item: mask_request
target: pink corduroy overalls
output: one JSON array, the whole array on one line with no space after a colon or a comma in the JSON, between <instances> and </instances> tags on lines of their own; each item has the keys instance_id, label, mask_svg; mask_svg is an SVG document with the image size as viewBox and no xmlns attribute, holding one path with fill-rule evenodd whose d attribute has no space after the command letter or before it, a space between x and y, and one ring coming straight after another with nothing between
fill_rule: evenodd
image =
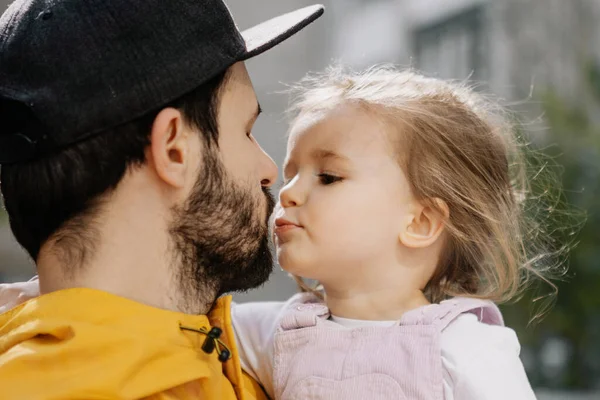
<instances>
[{"instance_id":1,"label":"pink corduroy overalls","mask_svg":"<svg viewBox=\"0 0 600 400\"><path fill-rule=\"evenodd\" d=\"M484 324L503 325L502 315L496 305L488 301L464 298L456 298L416 309L405 314L397 324L389 327L362 327L350 329L330 321L328 308L311 295L301 293L284 314L275 337L274 350L274 391L277 400L338 399L350 400L383 399L444 400L440 336L443 329L462 313L474 313Z\"/></svg>"}]
</instances>

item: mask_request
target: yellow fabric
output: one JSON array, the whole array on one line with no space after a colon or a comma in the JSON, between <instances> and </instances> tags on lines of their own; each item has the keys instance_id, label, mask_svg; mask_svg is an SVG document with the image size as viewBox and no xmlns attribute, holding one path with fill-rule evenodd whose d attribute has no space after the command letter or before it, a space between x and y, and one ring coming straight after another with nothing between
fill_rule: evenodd
<instances>
[{"instance_id":1,"label":"yellow fabric","mask_svg":"<svg viewBox=\"0 0 600 400\"><path fill-rule=\"evenodd\" d=\"M208 317L183 314L154 308L104 292L90 289L71 289L40 296L0 316L0 398L5 399L49 400L62 399L231 399L253 400L266 398L260 386L241 370L230 318L231 300L229 296L219 299ZM218 326L223 329L222 339L232 351L232 359L224 363L218 361L216 351L209 355L200 350L206 336L198 333L180 330L180 325L196 328Z\"/></svg>"}]
</instances>

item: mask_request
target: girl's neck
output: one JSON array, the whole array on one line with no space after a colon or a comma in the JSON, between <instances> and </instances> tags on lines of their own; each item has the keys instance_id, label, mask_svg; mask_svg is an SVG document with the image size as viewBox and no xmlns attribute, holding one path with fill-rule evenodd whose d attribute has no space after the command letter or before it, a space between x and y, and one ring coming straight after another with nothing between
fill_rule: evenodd
<instances>
[{"instance_id":1,"label":"girl's neck","mask_svg":"<svg viewBox=\"0 0 600 400\"><path fill-rule=\"evenodd\" d=\"M371 290L357 289L340 291L324 285L325 293L325 301L332 314L338 317L361 320L398 320L407 312L422 306L430 304L421 290L415 289L406 291L395 288Z\"/></svg>"}]
</instances>

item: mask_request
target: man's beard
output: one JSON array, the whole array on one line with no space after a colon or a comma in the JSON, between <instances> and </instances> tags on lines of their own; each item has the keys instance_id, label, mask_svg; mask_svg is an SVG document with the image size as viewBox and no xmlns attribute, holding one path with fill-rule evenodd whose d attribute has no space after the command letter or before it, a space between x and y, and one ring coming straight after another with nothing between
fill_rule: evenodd
<instances>
[{"instance_id":1,"label":"man's beard","mask_svg":"<svg viewBox=\"0 0 600 400\"><path fill-rule=\"evenodd\" d=\"M265 199L264 203L249 190L242 188L228 176L215 150L210 148L203 153L203 169L188 199L184 205L173 210L173 221L170 230L175 262L177 266L176 277L181 292L177 297L181 300L180 309L188 313L203 313L211 307L217 297L226 292L245 291L259 286L266 282L273 269L273 261L270 249L268 221L275 204L273 197L267 188L263 188ZM260 216L265 211L265 217Z\"/></svg>"}]
</instances>

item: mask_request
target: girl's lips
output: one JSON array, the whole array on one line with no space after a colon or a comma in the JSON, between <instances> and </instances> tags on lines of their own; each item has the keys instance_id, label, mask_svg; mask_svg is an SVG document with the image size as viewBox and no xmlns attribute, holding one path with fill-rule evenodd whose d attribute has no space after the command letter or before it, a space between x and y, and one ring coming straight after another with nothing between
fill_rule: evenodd
<instances>
[{"instance_id":1,"label":"girl's lips","mask_svg":"<svg viewBox=\"0 0 600 400\"><path fill-rule=\"evenodd\" d=\"M298 227L300 227L300 225L294 222L281 217L277 217L275 221L275 226L277 227L291 225Z\"/></svg>"},{"instance_id":2,"label":"girl's lips","mask_svg":"<svg viewBox=\"0 0 600 400\"><path fill-rule=\"evenodd\" d=\"M300 229L302 228L297 225L293 224L287 224L283 225L279 225L274 228L274 233L278 236L296 229Z\"/></svg>"},{"instance_id":3,"label":"girl's lips","mask_svg":"<svg viewBox=\"0 0 600 400\"><path fill-rule=\"evenodd\" d=\"M275 220L274 234L280 237L286 234L302 228L300 225L287 219L280 217Z\"/></svg>"}]
</instances>

